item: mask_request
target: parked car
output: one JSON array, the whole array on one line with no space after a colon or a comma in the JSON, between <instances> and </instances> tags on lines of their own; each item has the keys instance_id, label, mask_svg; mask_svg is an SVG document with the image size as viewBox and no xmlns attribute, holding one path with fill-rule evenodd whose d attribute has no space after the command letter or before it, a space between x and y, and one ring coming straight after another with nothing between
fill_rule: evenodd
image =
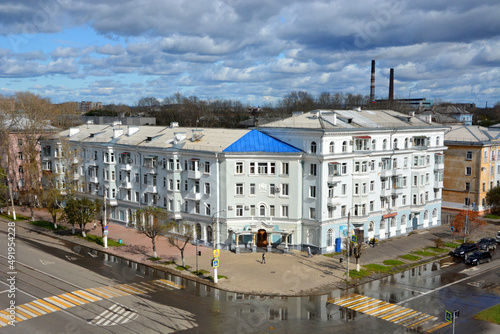
<instances>
[{"instance_id":1,"label":"parked car","mask_svg":"<svg viewBox=\"0 0 500 334\"><path fill-rule=\"evenodd\" d=\"M481 250L488 251L492 249L495 250L497 246L497 243L495 238L481 238L477 244L479 249Z\"/></svg>"},{"instance_id":2,"label":"parked car","mask_svg":"<svg viewBox=\"0 0 500 334\"><path fill-rule=\"evenodd\" d=\"M490 252L486 251L485 252L481 251L474 251L473 253L469 255L465 261L466 264L477 265L483 262L490 262L492 257Z\"/></svg>"},{"instance_id":3,"label":"parked car","mask_svg":"<svg viewBox=\"0 0 500 334\"><path fill-rule=\"evenodd\" d=\"M497 234L496 239L497 243L500 243L500 231L498 231Z\"/></svg>"},{"instance_id":4,"label":"parked car","mask_svg":"<svg viewBox=\"0 0 500 334\"><path fill-rule=\"evenodd\" d=\"M463 243L452 252L452 255L456 257L466 257L466 255L477 250L478 250L478 248L477 244L473 243Z\"/></svg>"}]
</instances>

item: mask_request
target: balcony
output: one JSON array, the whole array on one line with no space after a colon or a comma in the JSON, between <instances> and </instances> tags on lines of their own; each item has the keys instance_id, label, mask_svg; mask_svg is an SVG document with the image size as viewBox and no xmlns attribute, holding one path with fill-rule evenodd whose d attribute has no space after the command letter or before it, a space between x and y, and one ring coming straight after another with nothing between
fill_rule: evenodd
<instances>
[{"instance_id":1,"label":"balcony","mask_svg":"<svg viewBox=\"0 0 500 334\"><path fill-rule=\"evenodd\" d=\"M396 175L396 170L394 169L384 169L382 170L381 171L380 176L383 177L391 177L395 175Z\"/></svg>"},{"instance_id":2,"label":"balcony","mask_svg":"<svg viewBox=\"0 0 500 334\"><path fill-rule=\"evenodd\" d=\"M143 166L143 169L144 173L149 174L155 174L157 173L157 169L155 165L154 167L152 166Z\"/></svg>"},{"instance_id":3,"label":"balcony","mask_svg":"<svg viewBox=\"0 0 500 334\"><path fill-rule=\"evenodd\" d=\"M338 183L341 181L341 174L339 173L335 173L333 174L329 174L327 180L327 182L331 184Z\"/></svg>"},{"instance_id":4,"label":"balcony","mask_svg":"<svg viewBox=\"0 0 500 334\"><path fill-rule=\"evenodd\" d=\"M148 185L145 190L145 192L150 193L157 193L157 186L149 185Z\"/></svg>"},{"instance_id":5,"label":"balcony","mask_svg":"<svg viewBox=\"0 0 500 334\"><path fill-rule=\"evenodd\" d=\"M120 167L121 170L124 171L130 171L132 169L132 165L127 163L128 164L122 164Z\"/></svg>"},{"instance_id":6,"label":"balcony","mask_svg":"<svg viewBox=\"0 0 500 334\"><path fill-rule=\"evenodd\" d=\"M387 189L381 189L380 194L381 197L388 197L392 195L393 193L393 189L391 188Z\"/></svg>"},{"instance_id":7,"label":"balcony","mask_svg":"<svg viewBox=\"0 0 500 334\"><path fill-rule=\"evenodd\" d=\"M76 181L80 179L80 174L76 173L73 173L72 176L73 181Z\"/></svg>"},{"instance_id":8,"label":"balcony","mask_svg":"<svg viewBox=\"0 0 500 334\"><path fill-rule=\"evenodd\" d=\"M89 179L89 183L99 183L98 177L96 176L90 176Z\"/></svg>"},{"instance_id":9,"label":"balcony","mask_svg":"<svg viewBox=\"0 0 500 334\"><path fill-rule=\"evenodd\" d=\"M341 204L341 200L339 198L335 197L328 197L327 200L327 205L330 206L337 206Z\"/></svg>"},{"instance_id":10,"label":"balcony","mask_svg":"<svg viewBox=\"0 0 500 334\"><path fill-rule=\"evenodd\" d=\"M191 200L201 200L201 193L197 193L191 192L186 196L186 199Z\"/></svg>"},{"instance_id":11,"label":"balcony","mask_svg":"<svg viewBox=\"0 0 500 334\"><path fill-rule=\"evenodd\" d=\"M127 189L131 189L132 187L132 183L129 181L123 181L122 183L121 181L120 188Z\"/></svg>"},{"instance_id":12,"label":"balcony","mask_svg":"<svg viewBox=\"0 0 500 334\"><path fill-rule=\"evenodd\" d=\"M189 170L188 173L188 178L191 179L200 179L201 177L201 172L198 170Z\"/></svg>"},{"instance_id":13,"label":"balcony","mask_svg":"<svg viewBox=\"0 0 500 334\"><path fill-rule=\"evenodd\" d=\"M434 171L443 170L444 170L444 163L435 163L434 167Z\"/></svg>"},{"instance_id":14,"label":"balcony","mask_svg":"<svg viewBox=\"0 0 500 334\"><path fill-rule=\"evenodd\" d=\"M443 181L434 181L434 188L443 188Z\"/></svg>"}]
</instances>

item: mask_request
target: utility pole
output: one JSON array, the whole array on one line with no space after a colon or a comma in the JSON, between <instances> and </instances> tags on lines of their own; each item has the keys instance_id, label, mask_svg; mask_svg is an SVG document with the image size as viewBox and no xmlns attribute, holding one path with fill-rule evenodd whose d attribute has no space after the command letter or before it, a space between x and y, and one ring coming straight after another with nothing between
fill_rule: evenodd
<instances>
[{"instance_id":1,"label":"utility pole","mask_svg":"<svg viewBox=\"0 0 500 334\"><path fill-rule=\"evenodd\" d=\"M104 211L103 226L104 230L103 235L103 240L104 248L108 248L107 241L107 236L108 232L107 227L107 220L106 205L106 201L107 195L106 197L107 188L104 188Z\"/></svg>"},{"instance_id":2,"label":"utility pole","mask_svg":"<svg viewBox=\"0 0 500 334\"><path fill-rule=\"evenodd\" d=\"M472 179L472 181L469 186L468 197L468 202L466 214L464 232L464 238L463 242L465 243L467 238L468 226L468 219L470 204L471 203L470 194L473 183L476 177L475 175Z\"/></svg>"}]
</instances>

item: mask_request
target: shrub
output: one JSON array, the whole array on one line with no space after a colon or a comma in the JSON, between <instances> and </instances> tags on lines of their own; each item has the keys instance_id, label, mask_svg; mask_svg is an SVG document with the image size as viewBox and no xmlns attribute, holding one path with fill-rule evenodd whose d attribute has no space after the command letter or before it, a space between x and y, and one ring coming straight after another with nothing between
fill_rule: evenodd
<instances>
[{"instance_id":1,"label":"shrub","mask_svg":"<svg viewBox=\"0 0 500 334\"><path fill-rule=\"evenodd\" d=\"M437 237L438 238L433 239L434 244L436 248L442 248L444 246L444 242L441 238Z\"/></svg>"}]
</instances>

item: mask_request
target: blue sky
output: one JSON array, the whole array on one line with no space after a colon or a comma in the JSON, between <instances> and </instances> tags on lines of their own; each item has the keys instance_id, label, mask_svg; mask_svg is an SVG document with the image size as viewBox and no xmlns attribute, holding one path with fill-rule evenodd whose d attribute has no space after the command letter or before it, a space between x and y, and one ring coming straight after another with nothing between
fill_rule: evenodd
<instances>
[{"instance_id":1,"label":"blue sky","mask_svg":"<svg viewBox=\"0 0 500 334\"><path fill-rule=\"evenodd\" d=\"M205 99L234 99L253 106L276 102L292 90L305 90L316 96L323 92L337 92L369 94L371 60L376 59L376 98L387 98L389 69L395 68L395 98L420 97L444 101L471 102L483 107L500 101L500 3L496 0L475 1L387 0L328 1L282 0L269 1L259 0L124 0L120 1L100 0L51 0L36 2L25 0L3 0L0 5L0 94L5 95L27 90L59 102L87 100L135 105L142 96L154 96L160 100L177 92Z\"/></svg>"}]
</instances>

